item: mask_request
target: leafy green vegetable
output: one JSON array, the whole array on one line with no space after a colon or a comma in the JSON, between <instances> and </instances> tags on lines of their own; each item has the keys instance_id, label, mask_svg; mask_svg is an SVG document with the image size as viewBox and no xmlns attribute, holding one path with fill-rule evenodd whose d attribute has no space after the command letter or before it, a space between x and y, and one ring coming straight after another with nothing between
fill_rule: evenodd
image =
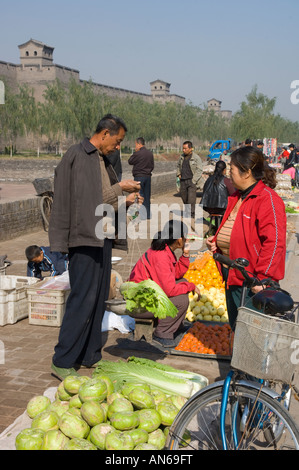
<instances>
[{"instance_id":1,"label":"leafy green vegetable","mask_svg":"<svg viewBox=\"0 0 299 470\"><path fill-rule=\"evenodd\" d=\"M120 292L126 301L126 308L129 312L136 313L142 313L142 310L152 312L156 318L162 319L168 316L174 318L177 314L178 310L177 309L157 283L151 280L146 280L138 283L130 282L123 283L120 287Z\"/></svg>"},{"instance_id":2,"label":"leafy green vegetable","mask_svg":"<svg viewBox=\"0 0 299 470\"><path fill-rule=\"evenodd\" d=\"M292 201L288 201L286 202L285 203L285 207L286 213L297 214L299 211L299 207L297 202Z\"/></svg>"},{"instance_id":3,"label":"leafy green vegetable","mask_svg":"<svg viewBox=\"0 0 299 470\"><path fill-rule=\"evenodd\" d=\"M162 370L152 368L145 365L139 364L132 362L117 361L117 362L105 360L99 362L93 374L93 378L100 374L107 374L113 382L116 389L120 389L124 383L128 383L132 382L139 383L145 383L150 385L157 389L161 390L168 394L182 395L187 398L191 397L199 388L198 384L190 380L179 377L175 377Z\"/></svg>"},{"instance_id":4,"label":"leafy green vegetable","mask_svg":"<svg viewBox=\"0 0 299 470\"><path fill-rule=\"evenodd\" d=\"M131 362L149 367L163 371L168 374L173 376L182 378L187 379L199 385L200 389L208 385L208 380L205 376L192 372L184 370L177 369L169 365L156 362L149 359L143 358L138 358L134 356L131 356L126 360L131 363Z\"/></svg>"}]
</instances>

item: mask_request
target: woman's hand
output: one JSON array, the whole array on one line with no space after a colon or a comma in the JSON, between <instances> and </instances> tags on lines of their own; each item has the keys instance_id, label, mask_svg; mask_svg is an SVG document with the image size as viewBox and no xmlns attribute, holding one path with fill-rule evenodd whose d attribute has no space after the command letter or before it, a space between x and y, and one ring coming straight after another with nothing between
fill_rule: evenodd
<instances>
[{"instance_id":1,"label":"woman's hand","mask_svg":"<svg viewBox=\"0 0 299 470\"><path fill-rule=\"evenodd\" d=\"M214 240L213 242L214 236L211 236L206 239L206 244L209 250L213 252L216 251L217 247L216 243Z\"/></svg>"},{"instance_id":2,"label":"woman's hand","mask_svg":"<svg viewBox=\"0 0 299 470\"><path fill-rule=\"evenodd\" d=\"M189 242L185 242L184 246L183 247L183 255L187 257L189 257L190 253L190 244Z\"/></svg>"},{"instance_id":3,"label":"woman's hand","mask_svg":"<svg viewBox=\"0 0 299 470\"><path fill-rule=\"evenodd\" d=\"M263 287L265 286L255 286L251 288L252 293L256 294L265 288Z\"/></svg>"},{"instance_id":4,"label":"woman's hand","mask_svg":"<svg viewBox=\"0 0 299 470\"><path fill-rule=\"evenodd\" d=\"M194 293L194 294L197 293L199 297L201 295L200 290L197 286L195 286Z\"/></svg>"}]
</instances>

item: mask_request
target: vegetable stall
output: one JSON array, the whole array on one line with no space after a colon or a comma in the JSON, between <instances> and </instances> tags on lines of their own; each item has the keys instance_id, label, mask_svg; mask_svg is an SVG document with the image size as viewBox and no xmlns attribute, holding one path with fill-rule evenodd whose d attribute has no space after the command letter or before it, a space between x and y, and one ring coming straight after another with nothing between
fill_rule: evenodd
<instances>
[{"instance_id":1,"label":"vegetable stall","mask_svg":"<svg viewBox=\"0 0 299 470\"><path fill-rule=\"evenodd\" d=\"M46 396L35 396L29 402L25 413L28 419L28 425L19 431L15 438L15 449L20 450L160 450L164 448L169 429L176 415L189 398L208 384L207 378L199 374L178 369L149 360L130 356L127 361L100 361L95 369L91 378L86 376L69 376L58 386L53 401ZM186 434L186 442L182 442L183 447L189 439Z\"/></svg>"},{"instance_id":2,"label":"vegetable stall","mask_svg":"<svg viewBox=\"0 0 299 470\"><path fill-rule=\"evenodd\" d=\"M36 396L31 399L25 412L27 425L16 434L14 443L16 450L160 450L164 448L170 427L178 412L195 393L208 385L208 379L204 375L176 368L148 359L132 356L125 360L111 361L103 360L98 363L91 378L87 376L70 376L60 383L51 399L45 396ZM199 286L201 295L190 294L186 320L191 323L189 328L171 354L191 355L201 357L230 357L233 334L228 323L225 299L224 286L210 252L197 253L184 277ZM167 315L176 316L176 309L161 289L152 280L137 284L126 282L120 288L128 310L132 312L145 310L150 311L158 318L163 318ZM188 432L182 445L183 448L188 442Z\"/></svg>"},{"instance_id":3,"label":"vegetable stall","mask_svg":"<svg viewBox=\"0 0 299 470\"><path fill-rule=\"evenodd\" d=\"M224 283L213 258L210 252L206 251L198 254L195 259L190 265L185 277L188 281L193 282L200 288L200 295L189 293L189 303L186 318L192 325L175 348L174 354L188 355L204 357L230 358L233 344L233 333L228 323L228 317L225 294Z\"/></svg>"},{"instance_id":4,"label":"vegetable stall","mask_svg":"<svg viewBox=\"0 0 299 470\"><path fill-rule=\"evenodd\" d=\"M212 255L208 250L196 254L187 271L184 278L198 286L200 290L200 296L196 293L189 293L189 304L186 315L186 319L190 324L190 328L185 334L175 349L171 350L171 354L190 355L196 355L221 358L230 358L233 341L233 333L228 323L228 315L226 303L224 283ZM120 291L126 302L126 308L129 313L141 313L145 311L151 311L156 318L174 317L177 312L176 308L158 285L150 279L139 283L127 282L120 287Z\"/></svg>"}]
</instances>

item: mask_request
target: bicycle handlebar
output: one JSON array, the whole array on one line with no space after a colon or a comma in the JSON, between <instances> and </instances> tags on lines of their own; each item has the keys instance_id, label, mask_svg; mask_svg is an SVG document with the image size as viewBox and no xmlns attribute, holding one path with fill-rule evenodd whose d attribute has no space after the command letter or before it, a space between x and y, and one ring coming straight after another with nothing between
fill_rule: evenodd
<instances>
[{"instance_id":1,"label":"bicycle handlebar","mask_svg":"<svg viewBox=\"0 0 299 470\"><path fill-rule=\"evenodd\" d=\"M227 266L232 269L236 269L241 272L246 282L243 285L243 289L247 288L251 288L255 286L264 286L265 288L257 294L255 294L252 301L254 306L259 310L261 310L265 313L274 316L282 313L285 315L285 319L290 320L293 315L292 308L293 310L294 303L289 293L283 290L277 282L269 278L261 280L250 275L245 268L249 265L249 261L243 258L239 258L232 260L228 257L218 253L214 253L213 256L214 260L219 262ZM244 289L242 293L241 304L245 301Z\"/></svg>"},{"instance_id":2,"label":"bicycle handlebar","mask_svg":"<svg viewBox=\"0 0 299 470\"><path fill-rule=\"evenodd\" d=\"M270 286L274 288L279 289L279 284L272 280L273 279L268 278L261 280L258 279L249 275L245 268L249 265L249 261L244 258L239 258L232 260L228 257L219 253L214 253L213 256L214 260L218 262L227 266L232 269L236 269L241 272L244 278L247 282L249 287L252 287L258 285L265 285Z\"/></svg>"},{"instance_id":3,"label":"bicycle handlebar","mask_svg":"<svg viewBox=\"0 0 299 470\"><path fill-rule=\"evenodd\" d=\"M230 267L234 264L234 260L232 260L228 257L219 253L214 253L213 256L214 260L226 265Z\"/></svg>"}]
</instances>

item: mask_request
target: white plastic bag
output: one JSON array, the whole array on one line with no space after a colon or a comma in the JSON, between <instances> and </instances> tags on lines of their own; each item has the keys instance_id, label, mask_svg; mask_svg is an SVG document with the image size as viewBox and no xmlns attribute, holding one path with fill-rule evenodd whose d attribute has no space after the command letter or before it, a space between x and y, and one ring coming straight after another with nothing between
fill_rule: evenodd
<instances>
[{"instance_id":1,"label":"white plastic bag","mask_svg":"<svg viewBox=\"0 0 299 470\"><path fill-rule=\"evenodd\" d=\"M134 330L135 328L135 322L134 318L133 318L128 315L117 315L114 313L106 310L102 321L102 331L107 331L115 329L119 330L120 332L124 334Z\"/></svg>"}]
</instances>

